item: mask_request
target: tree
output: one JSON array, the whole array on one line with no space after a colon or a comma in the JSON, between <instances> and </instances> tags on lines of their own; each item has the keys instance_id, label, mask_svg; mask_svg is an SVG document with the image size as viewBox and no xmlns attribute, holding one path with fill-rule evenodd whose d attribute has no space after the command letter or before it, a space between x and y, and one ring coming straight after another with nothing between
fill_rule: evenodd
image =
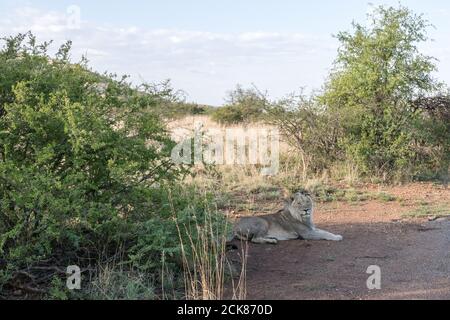
<instances>
[{"instance_id":1,"label":"tree","mask_svg":"<svg viewBox=\"0 0 450 320\"><path fill-rule=\"evenodd\" d=\"M320 101L330 109L338 110L345 133L342 145L346 152L356 160L363 172L388 176L397 170L410 170L414 156L414 151L411 144L413 131L410 126L421 113L411 103L421 97L432 95L440 89L442 85L432 78L432 72L436 70L435 59L420 53L418 45L428 40L427 29L431 26L421 15L417 15L401 5L399 8L380 6L368 18L368 26L353 23L353 32L341 32L337 35L340 45L334 67Z\"/></svg>"},{"instance_id":2,"label":"tree","mask_svg":"<svg viewBox=\"0 0 450 320\"><path fill-rule=\"evenodd\" d=\"M286 141L297 150L301 160L303 169L303 180L311 172L319 172L327 167L332 163L341 158L340 150L337 148L338 140L341 135L341 127L335 115L318 104L315 98L306 96L303 93L290 95L285 98L275 102L270 103L266 103L264 119L266 123L276 126Z\"/></svg>"}]
</instances>

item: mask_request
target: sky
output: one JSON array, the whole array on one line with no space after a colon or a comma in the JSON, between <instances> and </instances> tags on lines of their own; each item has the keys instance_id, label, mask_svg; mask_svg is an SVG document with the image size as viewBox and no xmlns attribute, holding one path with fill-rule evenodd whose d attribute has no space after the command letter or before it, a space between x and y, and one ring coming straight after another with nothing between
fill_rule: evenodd
<instances>
[{"instance_id":1,"label":"sky","mask_svg":"<svg viewBox=\"0 0 450 320\"><path fill-rule=\"evenodd\" d=\"M295 0L236 0L222 1L192 0L188 1L178 0L151 1L137 0L120 1L50 0L23 1L0 0L0 38L31 30L41 41L54 40L53 50L70 38L73 42L72 60L77 61L83 55L87 56L93 69L100 72L106 71L130 76L134 83L148 82L155 83L170 79L174 88L184 90L187 101L218 106L223 104L228 92L238 84L248 87L255 85L260 91L267 91L271 98L280 98L303 87L308 91L320 89L329 73L339 45L333 35L341 31L350 30L352 21L363 23L373 4L398 5L399 1L323 0L309 1ZM404 0L400 3L423 15L436 26L428 32L433 41L423 46L422 51L439 59L436 77L450 84L450 2L446 0Z\"/></svg>"}]
</instances>

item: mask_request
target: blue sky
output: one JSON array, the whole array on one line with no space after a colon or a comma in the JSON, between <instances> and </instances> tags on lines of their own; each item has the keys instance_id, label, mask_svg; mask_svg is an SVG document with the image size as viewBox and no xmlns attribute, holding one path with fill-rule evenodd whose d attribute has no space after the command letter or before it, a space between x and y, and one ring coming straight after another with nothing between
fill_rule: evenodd
<instances>
[{"instance_id":1,"label":"blue sky","mask_svg":"<svg viewBox=\"0 0 450 320\"><path fill-rule=\"evenodd\" d=\"M187 91L187 100L215 105L222 104L227 91L239 83L245 86L254 84L274 97L280 97L305 86L307 90L319 89L328 73L336 53L337 44L332 34L349 29L352 19L363 23L369 8L368 1L349 0L345 1L330 0L314 1L266 1L262 0L232 1L208 1L204 0L178 1L173 0L159 1L65 1L20 1L2 0L0 4L0 36L31 30L42 40L54 39L56 43L62 43L66 39L72 39L74 43L73 59L78 59L81 54L87 54L95 70L130 74L135 82L141 81L156 82L171 78L174 87ZM450 84L450 3L443 0L405 0L400 2L419 13L423 13L437 28L429 33L435 41L423 47L424 52L440 59L438 77ZM80 7L81 28L67 28L68 8L71 4ZM399 1L371 1L371 3L397 5Z\"/></svg>"}]
</instances>

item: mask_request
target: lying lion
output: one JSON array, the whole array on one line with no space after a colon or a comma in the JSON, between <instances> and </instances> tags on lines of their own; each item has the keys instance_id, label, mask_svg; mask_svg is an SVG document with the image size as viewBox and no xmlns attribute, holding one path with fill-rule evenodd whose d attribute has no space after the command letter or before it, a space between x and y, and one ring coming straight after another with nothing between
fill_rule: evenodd
<instances>
[{"instance_id":1,"label":"lying lion","mask_svg":"<svg viewBox=\"0 0 450 320\"><path fill-rule=\"evenodd\" d=\"M341 241L343 237L320 229L316 229L313 223L313 201L309 193L305 191L299 191L293 195L290 199L285 201L285 205L283 209L274 214L257 217L245 217L238 220L233 229L233 238L260 244L275 244L280 241L299 239L308 240L318 240Z\"/></svg>"}]
</instances>

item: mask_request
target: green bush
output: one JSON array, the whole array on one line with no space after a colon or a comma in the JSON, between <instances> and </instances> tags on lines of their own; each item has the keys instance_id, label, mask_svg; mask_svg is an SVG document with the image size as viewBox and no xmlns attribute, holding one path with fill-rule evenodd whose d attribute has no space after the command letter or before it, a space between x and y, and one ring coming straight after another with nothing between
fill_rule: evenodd
<instances>
[{"instance_id":1,"label":"green bush","mask_svg":"<svg viewBox=\"0 0 450 320\"><path fill-rule=\"evenodd\" d=\"M413 125L415 152L415 162L420 163L415 177L422 179L440 179L444 184L448 184L449 180L450 156L450 95L446 93L437 96L422 98L415 101L414 105L421 113L419 120L414 122Z\"/></svg>"},{"instance_id":2,"label":"green bush","mask_svg":"<svg viewBox=\"0 0 450 320\"><path fill-rule=\"evenodd\" d=\"M185 95L184 91L174 89L171 84L170 80L166 80L161 83L155 84L150 84L142 85L141 88L145 89L145 92L157 98L158 102L154 108L158 115L165 120L172 120L195 115L205 115L210 113L214 108L210 106L191 103L185 101Z\"/></svg>"},{"instance_id":3,"label":"green bush","mask_svg":"<svg viewBox=\"0 0 450 320\"><path fill-rule=\"evenodd\" d=\"M178 187L175 182L186 169L174 166L169 157L173 145L157 113L158 105L164 98L163 94L145 90L146 86L134 90L124 77L119 79L112 75L99 75L89 70L85 60L75 64L69 62L70 43L62 46L57 55L51 58L47 54L47 45L37 45L34 36L28 34L4 39L6 43L0 54L0 292L18 287L23 283L30 283L46 292L52 285L52 274L56 276L69 265L74 264L89 270L114 256L120 250L124 256L124 263L135 269L144 270L150 274L157 274L161 269L161 258L164 252L167 268L180 268L180 237L187 237L187 230L195 240L195 230L184 228L194 223L203 223L202 218L206 213L206 202L202 199L196 202L195 191ZM169 192L177 194L172 200Z\"/></svg>"},{"instance_id":4,"label":"green bush","mask_svg":"<svg viewBox=\"0 0 450 320\"><path fill-rule=\"evenodd\" d=\"M249 89L245 89L238 85L234 91L229 92L226 105L211 112L212 119L217 122L223 124L230 124L247 123L253 121L261 120L264 111L264 107L267 102L266 97L253 88Z\"/></svg>"},{"instance_id":5,"label":"green bush","mask_svg":"<svg viewBox=\"0 0 450 320\"><path fill-rule=\"evenodd\" d=\"M342 128L336 113L326 109L318 103L314 97L309 97L302 94L298 95L291 95L275 103L266 104L264 118L266 123L273 125L279 128L280 132L288 143L294 147L298 152L304 175L312 172L316 173L328 168L336 161L342 159L342 153L338 147L338 142L342 134Z\"/></svg>"}]
</instances>

